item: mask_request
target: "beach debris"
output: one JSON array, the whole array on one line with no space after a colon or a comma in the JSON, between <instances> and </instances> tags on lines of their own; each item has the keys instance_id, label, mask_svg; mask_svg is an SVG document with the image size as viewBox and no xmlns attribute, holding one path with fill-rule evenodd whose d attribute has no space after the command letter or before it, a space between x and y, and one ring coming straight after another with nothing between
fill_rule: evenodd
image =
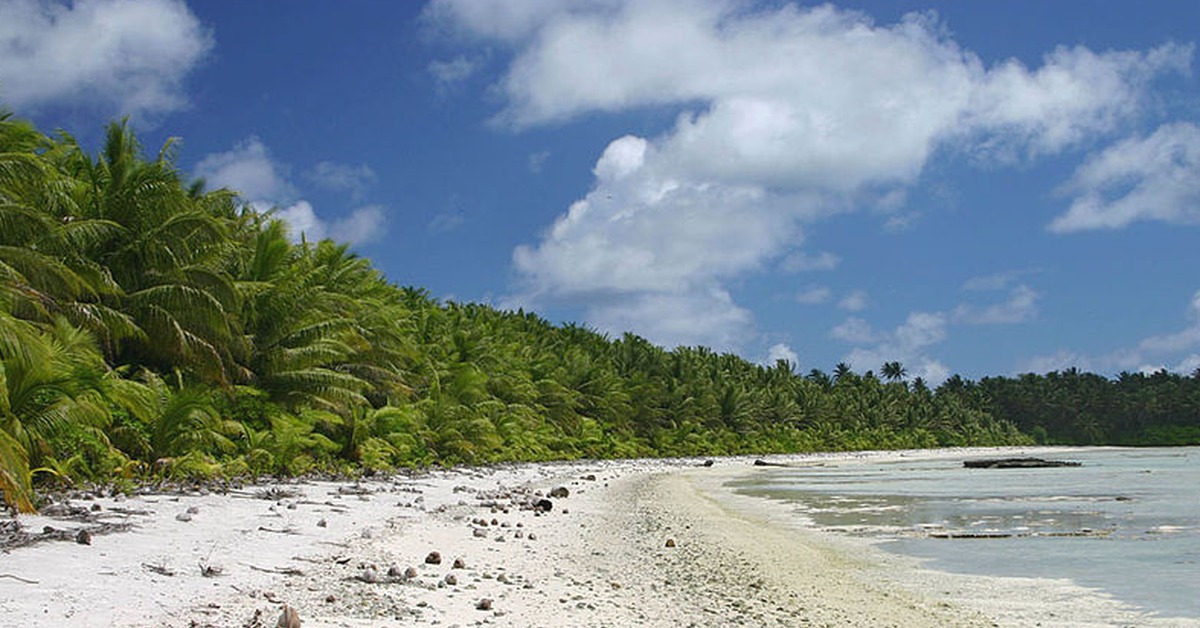
<instances>
[{"instance_id":1,"label":"beach debris","mask_svg":"<svg viewBox=\"0 0 1200 628\"><path fill-rule=\"evenodd\" d=\"M40 582L36 580L27 579L13 574L4 573L0 573L0 578L9 578L23 583L30 584L37 584Z\"/></svg>"},{"instance_id":2,"label":"beach debris","mask_svg":"<svg viewBox=\"0 0 1200 628\"><path fill-rule=\"evenodd\" d=\"M267 527L265 526L260 526L257 531L260 531L281 534L286 534L291 535L298 534L298 532L295 528L289 527L281 529Z\"/></svg>"},{"instance_id":3,"label":"beach debris","mask_svg":"<svg viewBox=\"0 0 1200 628\"><path fill-rule=\"evenodd\" d=\"M286 567L266 568L250 564L246 565L253 570L268 573L272 573L284 575L299 576L303 576L305 575L303 571L294 567Z\"/></svg>"},{"instance_id":4,"label":"beach debris","mask_svg":"<svg viewBox=\"0 0 1200 628\"><path fill-rule=\"evenodd\" d=\"M549 497L554 498L565 498L569 497L570 492L568 488L564 486L559 486L552 489L549 493Z\"/></svg>"},{"instance_id":5,"label":"beach debris","mask_svg":"<svg viewBox=\"0 0 1200 628\"><path fill-rule=\"evenodd\" d=\"M1079 467L1082 463L1075 461L1049 460L1030 457L1022 458L1004 458L969 460L963 462L964 468L983 469L1035 468Z\"/></svg>"},{"instance_id":6,"label":"beach debris","mask_svg":"<svg viewBox=\"0 0 1200 628\"><path fill-rule=\"evenodd\" d=\"M481 598L476 605L477 610L487 611L492 609L493 601L489 598Z\"/></svg>"},{"instance_id":7,"label":"beach debris","mask_svg":"<svg viewBox=\"0 0 1200 628\"><path fill-rule=\"evenodd\" d=\"M786 467L787 465L780 463L774 462L770 462L760 459L756 459L753 464L753 466L762 467L766 466L773 467Z\"/></svg>"},{"instance_id":8,"label":"beach debris","mask_svg":"<svg viewBox=\"0 0 1200 628\"><path fill-rule=\"evenodd\" d=\"M665 547L669 548L673 548L676 547L676 541L672 538L668 538L665 543Z\"/></svg>"},{"instance_id":9,"label":"beach debris","mask_svg":"<svg viewBox=\"0 0 1200 628\"><path fill-rule=\"evenodd\" d=\"M301 628L301 621L298 613L295 609L285 603L276 625L276 628Z\"/></svg>"},{"instance_id":10,"label":"beach debris","mask_svg":"<svg viewBox=\"0 0 1200 628\"><path fill-rule=\"evenodd\" d=\"M208 578L215 577L223 575L224 571L222 567L202 561L198 563L200 570L202 576Z\"/></svg>"},{"instance_id":11,"label":"beach debris","mask_svg":"<svg viewBox=\"0 0 1200 628\"><path fill-rule=\"evenodd\" d=\"M432 551L426 556L425 561L426 564L436 565L441 564L442 560L440 553L436 551Z\"/></svg>"},{"instance_id":12,"label":"beach debris","mask_svg":"<svg viewBox=\"0 0 1200 628\"><path fill-rule=\"evenodd\" d=\"M153 573L169 577L173 577L176 573L163 563L151 564L153 563L142 563L142 567Z\"/></svg>"},{"instance_id":13,"label":"beach debris","mask_svg":"<svg viewBox=\"0 0 1200 628\"><path fill-rule=\"evenodd\" d=\"M488 534L487 530L483 528L473 528L473 536L479 538L487 538Z\"/></svg>"},{"instance_id":14,"label":"beach debris","mask_svg":"<svg viewBox=\"0 0 1200 628\"><path fill-rule=\"evenodd\" d=\"M372 584L379 582L380 579L378 571L373 567L366 567L355 577L360 581L365 583Z\"/></svg>"},{"instance_id":15,"label":"beach debris","mask_svg":"<svg viewBox=\"0 0 1200 628\"><path fill-rule=\"evenodd\" d=\"M279 502L284 499L300 497L301 495L299 491L292 489L280 487L272 487L265 489L255 492L254 497L260 499Z\"/></svg>"},{"instance_id":16,"label":"beach debris","mask_svg":"<svg viewBox=\"0 0 1200 628\"><path fill-rule=\"evenodd\" d=\"M79 530L75 537L76 543L83 545L91 545L92 537L91 533L85 528Z\"/></svg>"}]
</instances>

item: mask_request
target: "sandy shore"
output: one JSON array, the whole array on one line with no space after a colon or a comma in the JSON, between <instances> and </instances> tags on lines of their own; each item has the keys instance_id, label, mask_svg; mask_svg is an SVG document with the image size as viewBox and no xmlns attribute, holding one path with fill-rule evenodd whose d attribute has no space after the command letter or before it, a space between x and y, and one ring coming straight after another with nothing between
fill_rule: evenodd
<instances>
[{"instance_id":1,"label":"sandy shore","mask_svg":"<svg viewBox=\"0 0 1200 628\"><path fill-rule=\"evenodd\" d=\"M356 483L311 482L247 487L227 494L148 495L71 501L76 517L22 516L24 529L38 533L49 525L67 539L11 549L0 556L0 626L275 626L285 603L296 609L304 626L767 626L1112 626L1125 625L1200 626L1200 622L1156 620L1068 582L955 576L921 569L915 561L884 553L865 543L799 527L784 505L735 494L724 486L726 480L754 471L750 459L720 459L710 468L693 461L630 461L532 465L444 471ZM83 527L97 531L86 545L70 540ZM529 508L543 498L552 502L548 513ZM126 531L101 533L105 525L130 525ZM812 458L778 458L795 464Z\"/></svg>"}]
</instances>

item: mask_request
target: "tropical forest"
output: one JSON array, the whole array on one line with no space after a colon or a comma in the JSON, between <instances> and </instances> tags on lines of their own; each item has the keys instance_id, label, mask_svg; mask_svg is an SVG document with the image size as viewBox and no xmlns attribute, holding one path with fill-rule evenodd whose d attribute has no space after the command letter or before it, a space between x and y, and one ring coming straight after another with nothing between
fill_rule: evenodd
<instances>
[{"instance_id":1,"label":"tropical forest","mask_svg":"<svg viewBox=\"0 0 1200 628\"><path fill-rule=\"evenodd\" d=\"M211 480L327 473L350 475L419 467L586 458L669 457L849 450L1043 444L1200 445L1200 373L1122 373L1114 378L1073 370L969 380L955 375L933 387L893 361L859 374L845 364L804 372L784 360L768 366L700 347L663 348L629 332L616 338L579 325L552 323L533 313L438 300L425 290L383 275L344 243L293 238L284 222L241 201L236 190L210 188L176 168L174 141L148 153L124 121L110 124L99 152L91 154L66 132L47 134L9 113L0 116L0 483L8 509L31 511L42 492L77 485L127 487L158 480Z\"/></svg>"}]
</instances>

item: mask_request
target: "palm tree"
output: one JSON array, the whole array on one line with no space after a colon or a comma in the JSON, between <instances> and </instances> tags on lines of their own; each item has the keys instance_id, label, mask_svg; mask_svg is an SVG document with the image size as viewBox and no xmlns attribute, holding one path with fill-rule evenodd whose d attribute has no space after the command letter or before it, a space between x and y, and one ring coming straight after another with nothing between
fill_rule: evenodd
<instances>
[{"instance_id":1,"label":"palm tree","mask_svg":"<svg viewBox=\"0 0 1200 628\"><path fill-rule=\"evenodd\" d=\"M881 373L886 380L893 382L901 380L907 376L907 372L903 365L898 361L892 361L890 362L885 362L881 368Z\"/></svg>"}]
</instances>

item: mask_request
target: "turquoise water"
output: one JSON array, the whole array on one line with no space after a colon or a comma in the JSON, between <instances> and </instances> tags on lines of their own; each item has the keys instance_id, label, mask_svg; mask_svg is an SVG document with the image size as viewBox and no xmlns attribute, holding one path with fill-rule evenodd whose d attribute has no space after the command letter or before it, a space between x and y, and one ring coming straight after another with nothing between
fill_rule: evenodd
<instances>
[{"instance_id":1,"label":"turquoise water","mask_svg":"<svg viewBox=\"0 0 1200 628\"><path fill-rule=\"evenodd\" d=\"M1131 449L1091 448L1037 455L1044 458L1079 461L1082 467L1033 469L965 469L962 460L995 456L979 455L892 462L843 461L814 466L763 469L734 486L744 494L786 500L795 505L797 516L818 527L878 540L884 549L927 559L934 570L983 575L1067 578L1161 616L1200 618L1200 447Z\"/></svg>"}]
</instances>

